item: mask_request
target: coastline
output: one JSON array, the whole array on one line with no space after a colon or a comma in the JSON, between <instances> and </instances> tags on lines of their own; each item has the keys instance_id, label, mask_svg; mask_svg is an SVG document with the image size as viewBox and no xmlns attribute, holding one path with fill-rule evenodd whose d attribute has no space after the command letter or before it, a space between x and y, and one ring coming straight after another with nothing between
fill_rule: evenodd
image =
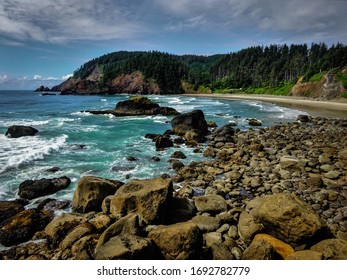
<instances>
[{"instance_id":1,"label":"coastline","mask_svg":"<svg viewBox=\"0 0 347 280\"><path fill-rule=\"evenodd\" d=\"M347 118L347 100L342 102L332 101L328 101L316 100L298 97L288 96L259 95L237 94L184 94L185 96L200 97L215 98L243 100L254 100L264 102L271 103L283 106L289 108L299 109L305 111L310 115L314 117L328 117Z\"/></svg>"}]
</instances>

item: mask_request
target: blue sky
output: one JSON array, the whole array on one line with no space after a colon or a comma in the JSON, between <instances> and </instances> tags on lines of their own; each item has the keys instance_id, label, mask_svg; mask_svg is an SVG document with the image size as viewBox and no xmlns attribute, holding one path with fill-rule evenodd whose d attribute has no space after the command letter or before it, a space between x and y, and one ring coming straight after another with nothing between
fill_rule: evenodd
<instances>
[{"instance_id":1,"label":"blue sky","mask_svg":"<svg viewBox=\"0 0 347 280\"><path fill-rule=\"evenodd\" d=\"M329 45L339 42L347 45L347 0L181 0L9 0L0 0L0 89L34 89L43 84L50 87L63 81L85 62L106 53L122 50L157 50L177 54L199 54L208 55L218 53L227 53L255 45L259 45L324 42Z\"/></svg>"}]
</instances>

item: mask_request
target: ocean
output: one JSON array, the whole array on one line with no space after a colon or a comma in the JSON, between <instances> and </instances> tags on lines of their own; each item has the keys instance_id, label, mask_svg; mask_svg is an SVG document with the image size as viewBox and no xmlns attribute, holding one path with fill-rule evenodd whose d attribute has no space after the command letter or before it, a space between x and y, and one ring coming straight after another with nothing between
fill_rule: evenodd
<instances>
[{"instance_id":1,"label":"ocean","mask_svg":"<svg viewBox=\"0 0 347 280\"><path fill-rule=\"evenodd\" d=\"M206 160L201 153L193 153L194 148L189 148L184 145L166 149L162 151L156 151L155 145L151 140L144 137L147 133L155 133L162 134L171 127L170 123L171 117L159 116L117 117L110 115L93 115L80 112L86 110L94 110L111 109L115 107L116 103L127 99L129 95L81 96L41 95L40 93L28 91L0 91L0 200L9 200L18 198L18 185L25 180L67 176L73 181L68 188L50 196L56 199L71 199L77 182L81 177L89 175L124 181L135 178L153 178L165 173L174 174L168 161L173 151L180 150L189 157L181 161L186 164L192 161ZM262 120L264 127L277 123L294 121L297 115L303 112L268 103L242 100L229 100L180 96L147 96L153 101L163 106L172 107L182 113L200 109L204 112L207 121L214 121L219 127L232 120L236 121L241 130L250 128L246 118L256 118ZM38 134L32 137L26 137L11 139L5 136L7 128L12 125L26 125L31 126L39 130ZM60 171L51 174L45 170L53 167L59 167ZM136 157L137 161L127 161L128 156ZM160 157L160 162L150 160L154 156Z\"/></svg>"}]
</instances>

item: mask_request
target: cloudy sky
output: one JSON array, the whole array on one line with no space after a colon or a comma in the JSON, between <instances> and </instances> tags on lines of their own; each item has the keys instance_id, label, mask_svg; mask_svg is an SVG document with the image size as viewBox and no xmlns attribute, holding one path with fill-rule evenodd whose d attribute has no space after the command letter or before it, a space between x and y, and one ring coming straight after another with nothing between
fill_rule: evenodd
<instances>
[{"instance_id":1,"label":"cloudy sky","mask_svg":"<svg viewBox=\"0 0 347 280\"><path fill-rule=\"evenodd\" d=\"M135 0L0 0L0 89L33 89L43 84L49 86L58 84L69 76L81 65L88 60L110 52L122 50L157 50L177 54L205 54L226 53L257 45L325 42L329 45L339 42L347 45L347 0Z\"/></svg>"}]
</instances>

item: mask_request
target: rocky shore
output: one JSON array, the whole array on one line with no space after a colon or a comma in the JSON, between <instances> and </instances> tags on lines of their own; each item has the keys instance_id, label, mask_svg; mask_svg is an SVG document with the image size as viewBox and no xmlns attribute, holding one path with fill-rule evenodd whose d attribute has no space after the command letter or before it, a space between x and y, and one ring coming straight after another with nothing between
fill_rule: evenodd
<instances>
[{"instance_id":1,"label":"rocky shore","mask_svg":"<svg viewBox=\"0 0 347 280\"><path fill-rule=\"evenodd\" d=\"M204 153L207 161L193 162L186 166L176 158L172 161L177 174L172 177L165 174L157 178L145 180L131 180L126 183L92 176L80 178L71 203L72 211L54 216L52 209L59 209L60 204L47 201L34 209L25 209L26 202L24 198L9 202L0 202L0 244L11 247L0 252L0 259L137 259L200 259L229 260L270 259L309 260L347 259L347 120L301 117L300 121L244 131L240 131L227 124L208 133L206 123L201 117L201 112L195 111L193 115L174 116L172 133L165 133L165 138L176 137L172 143L185 143ZM60 185L68 179L58 178L51 182ZM207 139L209 145L201 145ZM26 185L36 185L28 181Z\"/></svg>"}]
</instances>

